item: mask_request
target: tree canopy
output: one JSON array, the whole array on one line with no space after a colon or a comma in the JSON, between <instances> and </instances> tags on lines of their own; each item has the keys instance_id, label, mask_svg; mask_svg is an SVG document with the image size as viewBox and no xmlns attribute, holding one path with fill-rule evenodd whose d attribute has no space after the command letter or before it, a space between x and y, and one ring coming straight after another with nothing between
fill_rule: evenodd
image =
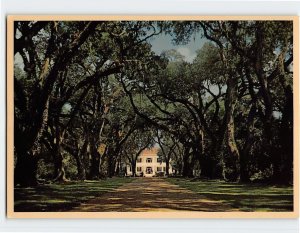
<instances>
[{"instance_id":1,"label":"tree canopy","mask_svg":"<svg viewBox=\"0 0 300 233\"><path fill-rule=\"evenodd\" d=\"M143 149L155 146L160 148L159 155L168 165L172 163L176 175L245 182L254 181L266 181L278 183L292 183L293 167L293 26L292 21L93 21L89 22L55 21L21 21L14 24L15 37L14 42L15 63L14 70L14 119L15 185L35 185L43 180L59 182L75 179L83 180L124 175L127 164L135 170L137 159ZM151 39L164 34L171 35L174 44L186 44L197 32L206 42L198 48L194 62L187 62L177 50L167 50L158 55L152 50Z\"/></svg>"}]
</instances>

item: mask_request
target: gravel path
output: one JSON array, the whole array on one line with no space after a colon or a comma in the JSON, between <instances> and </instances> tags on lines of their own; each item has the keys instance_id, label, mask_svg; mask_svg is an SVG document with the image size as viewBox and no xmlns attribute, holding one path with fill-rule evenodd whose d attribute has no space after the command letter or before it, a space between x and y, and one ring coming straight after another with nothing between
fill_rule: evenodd
<instances>
[{"instance_id":1,"label":"gravel path","mask_svg":"<svg viewBox=\"0 0 300 233\"><path fill-rule=\"evenodd\" d=\"M136 178L133 182L124 184L124 185L116 189L94 199L82 204L70 211L75 212L140 212L157 211L161 212L168 211L193 211L216 212L239 211L220 201L207 199L207 198L184 188L182 188L177 185L172 184L161 178Z\"/></svg>"}]
</instances>

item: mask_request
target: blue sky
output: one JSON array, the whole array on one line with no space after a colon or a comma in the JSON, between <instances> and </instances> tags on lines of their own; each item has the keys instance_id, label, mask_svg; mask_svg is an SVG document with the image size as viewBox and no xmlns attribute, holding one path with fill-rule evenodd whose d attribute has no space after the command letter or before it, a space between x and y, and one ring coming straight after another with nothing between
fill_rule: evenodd
<instances>
[{"instance_id":1,"label":"blue sky","mask_svg":"<svg viewBox=\"0 0 300 233\"><path fill-rule=\"evenodd\" d=\"M199 34L196 35L195 38L191 38L191 39L188 44L173 45L172 38L170 35L160 34L162 35L157 36L150 41L152 45L152 49L155 53L159 55L163 51L174 49L176 50L184 56L186 61L191 63L196 56L196 51L201 48L206 41L205 39L201 38Z\"/></svg>"},{"instance_id":2,"label":"blue sky","mask_svg":"<svg viewBox=\"0 0 300 233\"><path fill-rule=\"evenodd\" d=\"M157 36L150 39L149 41L152 46L152 50L158 55L159 55L164 51L174 49L184 56L186 61L191 63L196 56L196 51L200 49L207 40L203 38L202 39L199 33L194 36L192 36L189 42L190 43L185 44L173 45L175 44L171 41L173 37L168 34L161 34ZM23 69L23 64L21 56L18 53L15 57L15 63L18 63Z\"/></svg>"}]
</instances>

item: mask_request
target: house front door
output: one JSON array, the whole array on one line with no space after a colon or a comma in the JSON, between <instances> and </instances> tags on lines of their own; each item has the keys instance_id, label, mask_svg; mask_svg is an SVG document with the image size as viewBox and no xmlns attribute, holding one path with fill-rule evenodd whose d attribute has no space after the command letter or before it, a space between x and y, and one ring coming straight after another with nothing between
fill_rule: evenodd
<instances>
[{"instance_id":1,"label":"house front door","mask_svg":"<svg viewBox=\"0 0 300 233\"><path fill-rule=\"evenodd\" d=\"M153 172L153 171L152 167L147 167L146 170L146 174L152 174Z\"/></svg>"}]
</instances>

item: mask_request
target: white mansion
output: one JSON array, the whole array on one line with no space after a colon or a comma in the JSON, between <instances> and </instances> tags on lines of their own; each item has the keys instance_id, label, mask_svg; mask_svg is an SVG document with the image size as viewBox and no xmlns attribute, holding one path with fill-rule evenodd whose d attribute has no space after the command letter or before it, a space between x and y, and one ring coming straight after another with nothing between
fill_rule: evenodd
<instances>
[{"instance_id":1,"label":"white mansion","mask_svg":"<svg viewBox=\"0 0 300 233\"><path fill-rule=\"evenodd\" d=\"M158 148L154 148L150 149L145 149L140 155L137 160L136 167L136 175L139 176L149 177L158 176L164 176L166 173L166 163L162 161L161 160L158 156L157 154L158 150ZM130 176L132 175L132 169L130 165L127 165L127 175ZM169 166L169 174L173 174L173 170L171 164Z\"/></svg>"}]
</instances>

